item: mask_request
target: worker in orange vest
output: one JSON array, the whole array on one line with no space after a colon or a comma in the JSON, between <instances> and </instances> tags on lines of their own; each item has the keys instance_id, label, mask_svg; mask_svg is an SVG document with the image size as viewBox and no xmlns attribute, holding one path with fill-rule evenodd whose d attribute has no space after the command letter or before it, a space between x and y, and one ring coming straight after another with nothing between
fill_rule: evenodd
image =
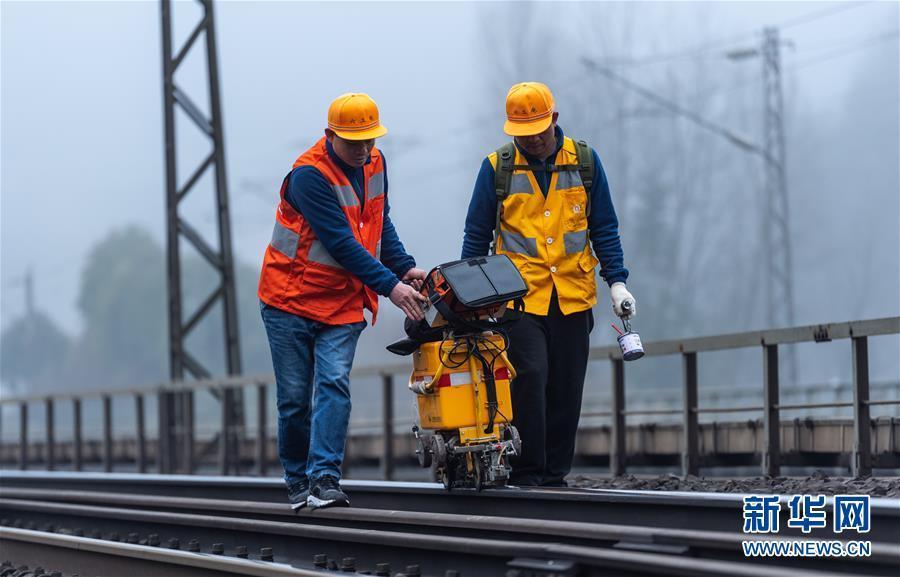
<instances>
[{"instance_id":1,"label":"worker in orange vest","mask_svg":"<svg viewBox=\"0 0 900 577\"><path fill-rule=\"evenodd\" d=\"M336 98L329 107L325 136L297 158L281 185L273 235L265 254L258 290L262 315L270 346L277 388L279 454L292 508L349 505L349 499L340 487L341 469L351 406L349 376L359 335L365 326L364 309L370 310L373 325L377 317L378 295L386 296L412 320L423 319L422 296L418 291L426 274L404 248L389 217L388 184L384 155L374 146L375 139L386 134L376 104L367 94L349 93Z\"/></svg>"},{"instance_id":2,"label":"worker in orange vest","mask_svg":"<svg viewBox=\"0 0 900 577\"><path fill-rule=\"evenodd\" d=\"M605 173L596 152L583 142L564 135L557 122L559 116L551 90L539 81L515 84L507 94L505 132L514 139L483 159L466 219L462 258L484 256L493 242L493 251L508 255L524 278L530 292L524 297L525 315L509 329L509 358L517 373L512 385L513 423L521 434L523 452L511 461L512 470L509 482L515 485L563 486L572 463L593 325L592 307L597 303L596 266L601 264L600 275L609 285L614 314L627 319L636 313L635 299L624 285L628 277L618 231L618 223Z\"/></svg>"}]
</instances>

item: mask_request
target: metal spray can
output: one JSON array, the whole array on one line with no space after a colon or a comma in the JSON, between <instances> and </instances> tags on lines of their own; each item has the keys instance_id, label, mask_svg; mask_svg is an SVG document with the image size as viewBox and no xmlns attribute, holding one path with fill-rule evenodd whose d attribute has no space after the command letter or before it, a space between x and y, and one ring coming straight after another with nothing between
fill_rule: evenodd
<instances>
[{"instance_id":1,"label":"metal spray can","mask_svg":"<svg viewBox=\"0 0 900 577\"><path fill-rule=\"evenodd\" d=\"M638 333L632 331L630 321L623 319L623 325L625 332L623 333L613 326L619 334L617 338L619 344L625 361L631 361L636 360L644 356L644 350ZM622 308L625 313L630 313L632 306L632 302L627 300L622 304Z\"/></svg>"}]
</instances>

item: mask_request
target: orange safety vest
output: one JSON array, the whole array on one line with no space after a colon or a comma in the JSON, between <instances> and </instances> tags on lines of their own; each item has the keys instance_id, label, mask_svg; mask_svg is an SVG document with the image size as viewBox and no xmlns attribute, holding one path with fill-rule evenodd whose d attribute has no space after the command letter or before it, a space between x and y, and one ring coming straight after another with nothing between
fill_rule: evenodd
<instances>
[{"instance_id":1,"label":"orange safety vest","mask_svg":"<svg viewBox=\"0 0 900 577\"><path fill-rule=\"evenodd\" d=\"M288 203L285 197L291 173L283 180L272 239L266 250L259 283L258 296L262 302L281 310L330 325L347 324L364 320L363 308L372 311L372 325L377 317L378 295L332 257L315 234L306 219ZM384 204L384 165L378 148L371 149L370 162L363 166L364 208L360 207L359 199L346 175L329 157L324 137L294 161L292 171L299 166L314 166L330 185L356 239L376 260L380 259Z\"/></svg>"}]
</instances>

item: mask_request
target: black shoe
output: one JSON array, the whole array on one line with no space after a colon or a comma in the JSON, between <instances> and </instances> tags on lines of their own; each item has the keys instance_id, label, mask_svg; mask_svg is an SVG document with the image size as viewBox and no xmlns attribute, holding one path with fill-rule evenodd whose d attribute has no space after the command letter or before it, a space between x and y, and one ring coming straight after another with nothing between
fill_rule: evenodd
<instances>
[{"instance_id":1,"label":"black shoe","mask_svg":"<svg viewBox=\"0 0 900 577\"><path fill-rule=\"evenodd\" d=\"M312 509L334 506L349 506L349 497L341 490L338 479L330 475L325 475L313 481L307 501L308 506Z\"/></svg>"},{"instance_id":2,"label":"black shoe","mask_svg":"<svg viewBox=\"0 0 900 577\"><path fill-rule=\"evenodd\" d=\"M532 476L523 476L519 477L511 476L507 482L507 486L524 487L537 487L541 485L540 479Z\"/></svg>"},{"instance_id":3,"label":"black shoe","mask_svg":"<svg viewBox=\"0 0 900 577\"><path fill-rule=\"evenodd\" d=\"M506 487L539 487L542 485L533 479L522 478L520 479L509 479L506 483Z\"/></svg>"},{"instance_id":4,"label":"black shoe","mask_svg":"<svg viewBox=\"0 0 900 577\"><path fill-rule=\"evenodd\" d=\"M305 480L288 488L289 498L292 510L296 511L306 506L309 493L309 480Z\"/></svg>"},{"instance_id":5,"label":"black shoe","mask_svg":"<svg viewBox=\"0 0 900 577\"><path fill-rule=\"evenodd\" d=\"M545 479L540 485L541 487L554 488L568 488L568 483L563 479L556 478L552 479Z\"/></svg>"}]
</instances>

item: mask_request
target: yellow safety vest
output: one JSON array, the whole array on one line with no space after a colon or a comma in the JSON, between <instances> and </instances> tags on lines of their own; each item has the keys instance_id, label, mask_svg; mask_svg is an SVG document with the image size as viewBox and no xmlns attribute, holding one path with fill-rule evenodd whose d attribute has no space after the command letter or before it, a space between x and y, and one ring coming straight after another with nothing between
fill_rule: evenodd
<instances>
[{"instance_id":1,"label":"yellow safety vest","mask_svg":"<svg viewBox=\"0 0 900 577\"><path fill-rule=\"evenodd\" d=\"M560 309L564 315L586 310L596 304L597 292L594 270L599 261L594 255L590 246L586 211L587 195L578 170L553 171L545 198L531 170L513 170L508 195L503 201L497 252L507 254L517 267L530 289L524 300L526 313L547 316L553 287L556 287ZM564 142L552 164L559 165L578 165L575 143L571 138L564 137ZM527 161L517 147L513 165L527 165ZM498 163L498 155L496 151L487 157L496 172Z\"/></svg>"}]
</instances>

